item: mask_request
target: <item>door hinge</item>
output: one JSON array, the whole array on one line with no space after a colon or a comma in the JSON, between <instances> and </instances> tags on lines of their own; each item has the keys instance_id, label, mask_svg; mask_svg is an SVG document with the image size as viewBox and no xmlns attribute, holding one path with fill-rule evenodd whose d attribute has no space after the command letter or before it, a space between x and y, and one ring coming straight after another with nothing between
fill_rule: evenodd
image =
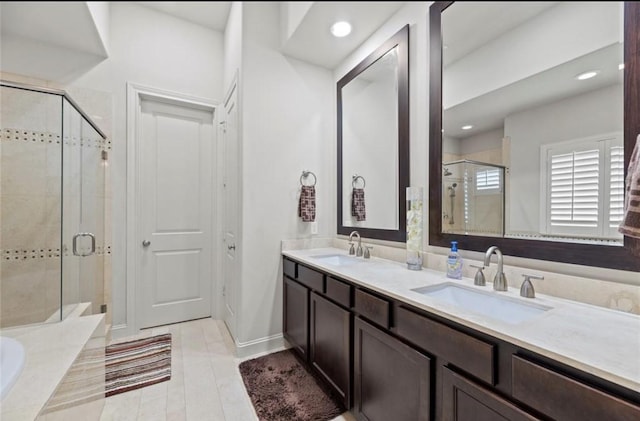
<instances>
[{"instance_id":1,"label":"door hinge","mask_svg":"<svg viewBox=\"0 0 640 421\"><path fill-rule=\"evenodd\" d=\"M222 295L225 296L226 296L226 286L223 286L222 291Z\"/></svg>"},{"instance_id":2,"label":"door hinge","mask_svg":"<svg viewBox=\"0 0 640 421\"><path fill-rule=\"evenodd\" d=\"M104 314L105 313L107 312L107 304L102 304L100 307L100 312Z\"/></svg>"}]
</instances>

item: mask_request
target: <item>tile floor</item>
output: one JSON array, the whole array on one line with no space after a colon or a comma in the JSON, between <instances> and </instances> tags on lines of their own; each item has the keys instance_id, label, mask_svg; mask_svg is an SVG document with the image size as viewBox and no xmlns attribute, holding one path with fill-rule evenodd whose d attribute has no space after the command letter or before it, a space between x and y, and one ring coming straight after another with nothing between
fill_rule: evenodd
<instances>
[{"instance_id":1,"label":"tile floor","mask_svg":"<svg viewBox=\"0 0 640 421\"><path fill-rule=\"evenodd\" d=\"M172 333L172 377L170 381L106 398L101 421L126 421L130 420L147 421L172 421L183 420L204 421L208 420L223 421L254 421L258 419L244 386L238 368L239 363L243 360L234 357L232 341L223 323L209 318L149 329L134 337L121 338L113 343L166 333ZM354 417L348 412L332 421L355 421Z\"/></svg>"}]
</instances>

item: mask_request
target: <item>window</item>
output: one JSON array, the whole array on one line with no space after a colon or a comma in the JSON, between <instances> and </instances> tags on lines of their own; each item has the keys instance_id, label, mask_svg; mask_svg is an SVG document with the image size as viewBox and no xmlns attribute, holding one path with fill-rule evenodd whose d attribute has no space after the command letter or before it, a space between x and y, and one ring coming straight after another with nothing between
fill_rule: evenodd
<instances>
[{"instance_id":1,"label":"window","mask_svg":"<svg viewBox=\"0 0 640 421\"><path fill-rule=\"evenodd\" d=\"M497 193L501 192L501 179L500 181L501 169L499 168L484 168L476 171L475 184L476 192Z\"/></svg>"},{"instance_id":2,"label":"window","mask_svg":"<svg viewBox=\"0 0 640 421\"><path fill-rule=\"evenodd\" d=\"M616 238L621 236L616 230L622 218L624 187L623 149L621 135L615 134L593 138L547 145L541 147L541 165L545 179L543 183L544 195L542 214L545 218L541 222L541 231L548 235L573 235L596 238Z\"/></svg>"}]
</instances>

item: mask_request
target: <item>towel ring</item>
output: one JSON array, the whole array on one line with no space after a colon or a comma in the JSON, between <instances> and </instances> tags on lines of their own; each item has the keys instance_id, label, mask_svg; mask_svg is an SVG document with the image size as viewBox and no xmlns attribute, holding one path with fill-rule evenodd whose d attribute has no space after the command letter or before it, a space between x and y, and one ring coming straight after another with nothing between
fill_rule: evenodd
<instances>
[{"instance_id":1,"label":"towel ring","mask_svg":"<svg viewBox=\"0 0 640 421\"><path fill-rule=\"evenodd\" d=\"M355 188L356 188L357 183L358 179L362 180L362 188L364 189L366 186L366 182L364 178L363 177L356 174L357 175L352 176L352 187Z\"/></svg>"},{"instance_id":2,"label":"towel ring","mask_svg":"<svg viewBox=\"0 0 640 421\"><path fill-rule=\"evenodd\" d=\"M303 178L307 178L309 175L313 176L314 181L312 182L314 183L309 186L315 186L317 182L317 180L316 176L313 172L304 170L300 178L300 183L302 186L306 186L303 181Z\"/></svg>"}]
</instances>

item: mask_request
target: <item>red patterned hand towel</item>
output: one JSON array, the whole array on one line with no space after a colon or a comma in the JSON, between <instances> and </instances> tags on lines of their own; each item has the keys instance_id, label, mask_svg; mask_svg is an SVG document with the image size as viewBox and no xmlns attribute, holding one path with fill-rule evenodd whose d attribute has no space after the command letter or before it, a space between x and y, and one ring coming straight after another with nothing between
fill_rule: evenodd
<instances>
[{"instance_id":1,"label":"red patterned hand towel","mask_svg":"<svg viewBox=\"0 0 640 421\"><path fill-rule=\"evenodd\" d=\"M354 216L357 221L366 221L366 212L364 192L364 188L353 188L352 195L352 216Z\"/></svg>"},{"instance_id":2,"label":"red patterned hand towel","mask_svg":"<svg viewBox=\"0 0 640 421\"><path fill-rule=\"evenodd\" d=\"M624 213L623 221L619 227L618 231L628 236L636 238L640 238L640 135L639 135L632 153L627 173L625 192Z\"/></svg>"},{"instance_id":3,"label":"red patterned hand towel","mask_svg":"<svg viewBox=\"0 0 640 421\"><path fill-rule=\"evenodd\" d=\"M301 218L303 222L311 222L315 221L316 211L315 186L302 186L300 196L298 210L298 216Z\"/></svg>"}]
</instances>

